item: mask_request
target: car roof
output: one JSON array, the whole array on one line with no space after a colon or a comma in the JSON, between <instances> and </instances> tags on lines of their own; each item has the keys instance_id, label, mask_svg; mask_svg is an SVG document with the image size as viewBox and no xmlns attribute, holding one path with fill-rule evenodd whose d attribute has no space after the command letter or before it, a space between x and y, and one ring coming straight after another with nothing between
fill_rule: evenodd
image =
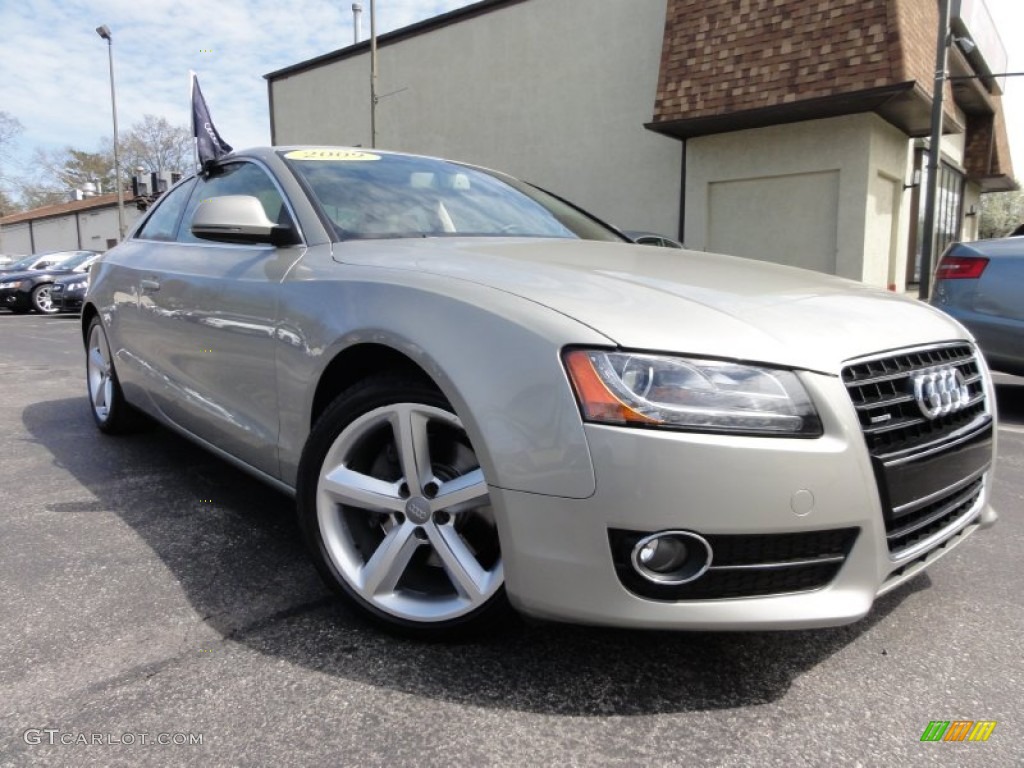
<instances>
[{"instance_id":1,"label":"car roof","mask_svg":"<svg viewBox=\"0 0 1024 768\"><path fill-rule=\"evenodd\" d=\"M279 158L281 153L285 153L297 150L348 150L386 156L421 158L446 163L451 163L493 173L500 176L509 177L508 173L500 170L452 158L424 154L345 145L282 145L278 146L261 146L253 147L242 150L236 150L229 154L218 158L217 162L221 163L246 157L259 159L265 162L274 158Z\"/></svg>"}]
</instances>

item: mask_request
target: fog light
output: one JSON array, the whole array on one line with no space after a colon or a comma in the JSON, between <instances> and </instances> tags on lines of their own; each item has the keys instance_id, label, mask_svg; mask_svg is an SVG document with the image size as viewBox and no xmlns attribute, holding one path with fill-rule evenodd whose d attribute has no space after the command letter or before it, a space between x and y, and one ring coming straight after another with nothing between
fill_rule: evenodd
<instances>
[{"instance_id":1,"label":"fog light","mask_svg":"<svg viewBox=\"0 0 1024 768\"><path fill-rule=\"evenodd\" d=\"M659 537L651 540L640 550L639 555L640 562L649 570L659 573L670 573L678 569L685 560L689 551L686 546L680 539L668 537Z\"/></svg>"},{"instance_id":2,"label":"fog light","mask_svg":"<svg viewBox=\"0 0 1024 768\"><path fill-rule=\"evenodd\" d=\"M668 531L650 535L642 539L634 546L631 559L634 569L647 580L664 584L682 584L696 579L703 575L711 565L712 551L708 542L702 537L695 533L683 531Z\"/></svg>"}]
</instances>

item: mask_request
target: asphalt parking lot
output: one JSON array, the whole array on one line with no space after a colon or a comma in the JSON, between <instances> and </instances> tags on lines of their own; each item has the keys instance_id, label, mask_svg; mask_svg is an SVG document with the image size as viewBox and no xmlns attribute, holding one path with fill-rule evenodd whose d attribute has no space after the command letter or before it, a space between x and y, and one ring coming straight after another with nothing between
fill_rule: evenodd
<instances>
[{"instance_id":1,"label":"asphalt parking lot","mask_svg":"<svg viewBox=\"0 0 1024 768\"><path fill-rule=\"evenodd\" d=\"M1024 380L999 376L1000 456L994 499L1001 523L957 548L928 572L877 602L873 613L855 625L834 629L783 633L658 634L529 624L472 643L441 645L394 639L367 625L328 595L303 551L289 500L161 428L126 438L105 438L94 429L84 395L83 358L77 318L0 315L0 491L0 765L423 765L1020 766L1024 752L1024 568ZM994 720L998 724L987 742L920 742L923 730L933 720Z\"/></svg>"}]
</instances>

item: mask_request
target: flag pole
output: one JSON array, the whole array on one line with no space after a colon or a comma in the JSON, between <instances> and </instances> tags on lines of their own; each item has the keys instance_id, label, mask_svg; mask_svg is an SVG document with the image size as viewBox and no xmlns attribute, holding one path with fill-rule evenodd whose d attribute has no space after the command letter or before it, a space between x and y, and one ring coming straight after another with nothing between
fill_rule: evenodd
<instances>
[{"instance_id":1,"label":"flag pole","mask_svg":"<svg viewBox=\"0 0 1024 768\"><path fill-rule=\"evenodd\" d=\"M195 169L199 170L198 142L195 121L195 110L191 107L194 103L194 91L196 79L196 71L189 69L190 81L190 94L189 98L190 110L190 119L194 161Z\"/></svg>"}]
</instances>

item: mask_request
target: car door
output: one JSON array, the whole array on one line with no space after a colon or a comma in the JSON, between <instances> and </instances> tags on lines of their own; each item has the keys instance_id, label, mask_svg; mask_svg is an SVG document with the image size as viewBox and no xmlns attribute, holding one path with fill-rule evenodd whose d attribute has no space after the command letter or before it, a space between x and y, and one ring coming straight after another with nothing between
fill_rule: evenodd
<instances>
[{"instance_id":1,"label":"car door","mask_svg":"<svg viewBox=\"0 0 1024 768\"><path fill-rule=\"evenodd\" d=\"M221 243L202 240L191 234L190 225L194 212L204 200L225 195L251 195L260 199L269 218L282 224L294 220L282 192L267 170L256 162L242 161L227 164L196 184L183 214L175 242L163 244L147 263L148 273L140 276L140 318L151 327L149 335L161 342L152 346L150 362L163 384L153 395L157 406L169 421L275 478L278 474L277 451L278 421L275 338L280 282L290 265L301 256L304 247Z\"/></svg>"},{"instance_id":2,"label":"car door","mask_svg":"<svg viewBox=\"0 0 1024 768\"><path fill-rule=\"evenodd\" d=\"M143 309L148 298L141 293L143 276L151 273L150 259L165 260L167 256L160 251L175 239L179 224L196 180L188 178L159 199L135 233L118 246L98 265L102 273L102 294L94 293L91 298L102 314L120 382L129 401L147 410L154 410L154 393L165 389L165 382L152 365L151 358L161 353L164 342L160 336L152 336L153 324L142 320Z\"/></svg>"}]
</instances>

